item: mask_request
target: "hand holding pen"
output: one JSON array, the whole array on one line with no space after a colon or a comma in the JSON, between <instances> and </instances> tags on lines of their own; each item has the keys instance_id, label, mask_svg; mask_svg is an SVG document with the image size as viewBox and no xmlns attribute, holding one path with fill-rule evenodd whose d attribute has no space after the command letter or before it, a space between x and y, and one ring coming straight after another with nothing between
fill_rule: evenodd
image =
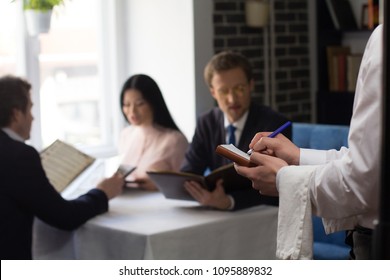
<instances>
[{"instance_id":1,"label":"hand holding pen","mask_svg":"<svg viewBox=\"0 0 390 280\"><path fill-rule=\"evenodd\" d=\"M276 186L276 180L279 170L289 165L295 165L299 164L300 149L296 146L286 137L282 134L276 137L279 133L292 124L288 122L270 134L262 132L257 133L251 142L250 147L253 152L250 156L250 160L254 165L249 167L236 164L234 166L237 173L251 180L253 188L259 191L261 195L276 196L280 195Z\"/></svg>"},{"instance_id":2,"label":"hand holding pen","mask_svg":"<svg viewBox=\"0 0 390 280\"><path fill-rule=\"evenodd\" d=\"M273 132L269 135L266 137L273 138L277 136L277 135L283 131L292 124L289 120L288 122L287 122L278 128ZM253 149L251 149L246 153L250 155L251 155L253 151ZM252 144L253 142L259 134L258 132L254 138L251 143ZM265 136L260 136L263 137Z\"/></svg>"},{"instance_id":3,"label":"hand holding pen","mask_svg":"<svg viewBox=\"0 0 390 280\"><path fill-rule=\"evenodd\" d=\"M282 134L276 138L276 135L280 134L281 131L291 125L291 123L287 123L281 127L284 129L279 129L275 130L275 132L270 134L261 132L256 134L250 143L250 147L253 152L259 152L262 154L273 156L284 160L290 165L299 165L300 149L286 137ZM251 158L252 161L253 154Z\"/></svg>"}]
</instances>

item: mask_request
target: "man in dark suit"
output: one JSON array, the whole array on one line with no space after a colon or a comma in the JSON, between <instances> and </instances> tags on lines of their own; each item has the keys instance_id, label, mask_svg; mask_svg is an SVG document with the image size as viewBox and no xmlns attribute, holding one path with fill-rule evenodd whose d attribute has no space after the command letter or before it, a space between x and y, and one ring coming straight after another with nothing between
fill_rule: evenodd
<instances>
[{"instance_id":1,"label":"man in dark suit","mask_svg":"<svg viewBox=\"0 0 390 280\"><path fill-rule=\"evenodd\" d=\"M121 175L115 174L111 177L100 182L96 188L74 200L65 200L52 186L45 175L38 152L32 147L23 142L29 138L33 117L31 113L32 104L30 95L31 85L26 81L20 78L10 76L0 77L0 220L0 259L32 259L32 229L34 216L51 225L62 229L71 230L76 228L91 218L108 210L108 200L121 193L124 180Z\"/></svg>"},{"instance_id":2,"label":"man in dark suit","mask_svg":"<svg viewBox=\"0 0 390 280\"><path fill-rule=\"evenodd\" d=\"M202 174L208 169L213 170L230 162L215 153L217 145L225 143L233 143L240 149L246 152L249 148L249 144L254 136L259 131L273 131L289 120L285 117L265 106L255 104L251 102L251 92L254 86L251 65L245 57L237 53L229 52L221 52L213 57L206 66L204 74L212 96L219 106L200 116L197 121L196 130L180 171ZM249 180L242 186L242 190L225 193L222 180L220 180L213 191L204 190L198 183L191 181L186 183L185 187L192 196L203 205L209 206L223 210L236 210L264 203L278 206L278 198L263 196L253 189ZM291 127L282 133L291 139Z\"/></svg>"}]
</instances>

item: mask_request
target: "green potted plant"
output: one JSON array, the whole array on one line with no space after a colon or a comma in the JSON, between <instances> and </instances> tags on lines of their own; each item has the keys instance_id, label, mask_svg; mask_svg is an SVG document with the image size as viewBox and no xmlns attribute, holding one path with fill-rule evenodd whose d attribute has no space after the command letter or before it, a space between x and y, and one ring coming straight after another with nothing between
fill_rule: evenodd
<instances>
[{"instance_id":1,"label":"green potted plant","mask_svg":"<svg viewBox=\"0 0 390 280\"><path fill-rule=\"evenodd\" d=\"M49 31L52 12L54 7L64 4L64 0L23 0L23 6L26 22L27 28L29 35L34 36L38 35L41 33L46 33Z\"/></svg>"},{"instance_id":2,"label":"green potted plant","mask_svg":"<svg viewBox=\"0 0 390 280\"><path fill-rule=\"evenodd\" d=\"M23 6L24 10L32 10L41 11L43 12L51 10L56 6L63 4L64 0L23 0Z\"/></svg>"}]
</instances>

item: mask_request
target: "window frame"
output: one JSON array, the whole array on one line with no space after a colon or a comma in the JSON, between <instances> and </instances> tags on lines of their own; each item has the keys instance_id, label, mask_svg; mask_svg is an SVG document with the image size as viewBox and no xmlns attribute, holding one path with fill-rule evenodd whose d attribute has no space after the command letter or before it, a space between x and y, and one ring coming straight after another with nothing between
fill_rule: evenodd
<instances>
[{"instance_id":1,"label":"window frame","mask_svg":"<svg viewBox=\"0 0 390 280\"><path fill-rule=\"evenodd\" d=\"M111 1L97 0L99 17L98 30L98 78L100 82L99 86L102 90L101 93L100 112L104 111L104 117L101 118L99 127L101 127L103 145L95 146L77 146L83 151L97 157L105 157L115 155L120 130L124 123L119 108L119 92L122 81L118 78L123 75L124 69L120 68L119 61L125 61L125 52L118 52L118 46L124 45L124 34L120 34L123 30L117 26L121 21L121 13L117 13L122 7L124 1ZM42 150L43 146L42 141L42 127L40 101L40 72L39 57L40 44L38 36L28 36L26 28L22 5L22 1L18 1L12 4L18 5L16 22L21 23L16 26L18 31L16 55L16 75L24 77L30 81L32 85L31 97L34 104L33 109L34 120L31 132L31 137L28 142L38 150Z\"/></svg>"}]
</instances>

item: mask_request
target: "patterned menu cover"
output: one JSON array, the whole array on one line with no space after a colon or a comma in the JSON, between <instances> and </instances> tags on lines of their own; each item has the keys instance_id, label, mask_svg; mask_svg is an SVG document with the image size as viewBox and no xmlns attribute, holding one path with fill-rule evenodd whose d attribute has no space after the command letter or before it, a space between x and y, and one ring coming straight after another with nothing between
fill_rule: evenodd
<instances>
[{"instance_id":1,"label":"patterned menu cover","mask_svg":"<svg viewBox=\"0 0 390 280\"><path fill-rule=\"evenodd\" d=\"M95 161L96 159L80 151L74 147L60 140L55 140L50 146L43 150L40 154L43 167L50 182L58 192L62 192L73 180Z\"/></svg>"}]
</instances>

